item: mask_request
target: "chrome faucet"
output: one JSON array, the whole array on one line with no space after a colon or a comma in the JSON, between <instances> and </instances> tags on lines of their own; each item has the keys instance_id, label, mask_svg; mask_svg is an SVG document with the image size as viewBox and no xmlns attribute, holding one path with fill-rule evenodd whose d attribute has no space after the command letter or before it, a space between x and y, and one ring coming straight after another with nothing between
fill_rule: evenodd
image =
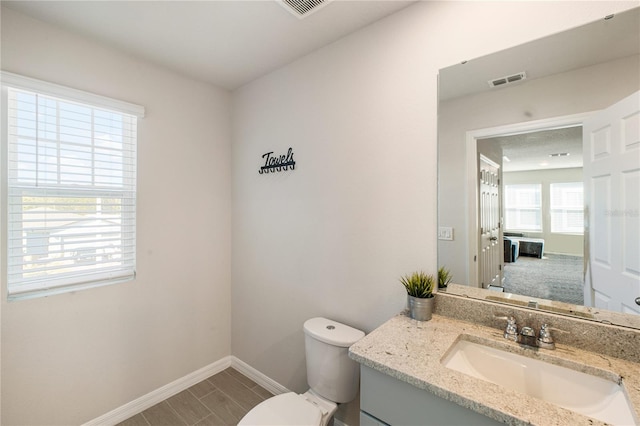
<instances>
[{"instance_id":1,"label":"chrome faucet","mask_svg":"<svg viewBox=\"0 0 640 426\"><path fill-rule=\"evenodd\" d=\"M516 320L513 316L508 316L496 315L496 318L507 320L507 325L504 332L504 338L521 344L526 346L547 349L555 349L555 345L553 337L551 333L551 328L547 323L543 323L538 334L531 326L524 326L518 331Z\"/></svg>"}]
</instances>

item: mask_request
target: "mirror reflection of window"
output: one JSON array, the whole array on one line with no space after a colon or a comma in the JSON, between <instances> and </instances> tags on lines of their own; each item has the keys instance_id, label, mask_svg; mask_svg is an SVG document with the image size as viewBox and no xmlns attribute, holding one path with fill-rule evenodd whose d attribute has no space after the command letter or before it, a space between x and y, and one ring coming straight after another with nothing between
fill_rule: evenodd
<instances>
[{"instance_id":1,"label":"mirror reflection of window","mask_svg":"<svg viewBox=\"0 0 640 426\"><path fill-rule=\"evenodd\" d=\"M569 183L554 183L550 184L550 189L551 197L550 204L551 226L551 232L558 233L583 234L584 226L584 217L583 182L571 182Z\"/></svg>"},{"instance_id":2,"label":"mirror reflection of window","mask_svg":"<svg viewBox=\"0 0 640 426\"><path fill-rule=\"evenodd\" d=\"M508 231L521 231L542 232L541 194L541 184L514 184L512 185L505 185L505 229Z\"/></svg>"}]
</instances>

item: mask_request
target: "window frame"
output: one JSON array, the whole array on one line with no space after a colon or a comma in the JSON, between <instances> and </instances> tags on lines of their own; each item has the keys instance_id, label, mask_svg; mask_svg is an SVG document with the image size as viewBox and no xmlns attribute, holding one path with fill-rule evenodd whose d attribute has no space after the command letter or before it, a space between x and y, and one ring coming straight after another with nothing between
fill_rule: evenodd
<instances>
[{"instance_id":1,"label":"window frame","mask_svg":"<svg viewBox=\"0 0 640 426\"><path fill-rule=\"evenodd\" d=\"M135 234L136 221L135 204L137 188L136 180L137 168L137 148L138 140L137 125L140 119L144 117L145 109L141 106L48 82L2 71L0 73L2 111L1 124L2 149L0 159L2 163L1 188L1 204L0 215L1 223L0 236L2 252L2 275L6 285L7 300L15 300L46 296L127 281L135 278L136 261ZM8 240L11 236L9 222L9 196L38 195L43 198L43 189L33 185L10 185L9 170L9 111L8 97L10 89L34 93L67 102L87 106L94 110L105 110L128 116L133 124L132 148L133 152L126 156L133 162L127 166L132 168L132 181L127 188L114 187L110 189L114 199L123 200L126 194L127 200L133 199L131 210L125 210L121 207L117 215L122 220L116 227L122 235L124 226L134 226L131 231L133 246L126 261L120 261L121 266L113 268L111 272L100 273L92 272L89 280L75 278L69 283L69 278L43 279L34 280L29 284L21 284L11 283L9 279L9 247ZM55 199L55 194L59 194L58 200L68 197L84 195L85 200L95 198L97 207L100 203L103 195L109 193L109 188L91 185L90 189L79 187L75 188L61 184L48 188ZM97 167L92 164L90 173L95 173ZM92 265L99 264L96 256ZM18 220L20 230L22 222ZM25 202L23 197L20 202Z\"/></svg>"}]
</instances>

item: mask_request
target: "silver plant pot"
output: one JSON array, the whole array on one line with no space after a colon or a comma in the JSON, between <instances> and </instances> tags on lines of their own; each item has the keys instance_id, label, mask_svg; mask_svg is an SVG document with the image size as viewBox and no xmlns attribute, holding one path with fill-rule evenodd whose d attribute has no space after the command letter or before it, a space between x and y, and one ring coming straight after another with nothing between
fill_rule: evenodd
<instances>
[{"instance_id":1,"label":"silver plant pot","mask_svg":"<svg viewBox=\"0 0 640 426\"><path fill-rule=\"evenodd\" d=\"M413 319L420 321L429 321L432 317L432 315L435 297L427 298L418 298L408 295L408 305L410 316Z\"/></svg>"}]
</instances>

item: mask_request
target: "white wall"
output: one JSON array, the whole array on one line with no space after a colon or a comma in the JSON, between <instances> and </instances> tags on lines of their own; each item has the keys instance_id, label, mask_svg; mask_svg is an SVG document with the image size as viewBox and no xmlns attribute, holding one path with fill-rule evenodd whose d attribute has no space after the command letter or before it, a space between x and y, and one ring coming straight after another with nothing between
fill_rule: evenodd
<instances>
[{"instance_id":1,"label":"white wall","mask_svg":"<svg viewBox=\"0 0 640 426\"><path fill-rule=\"evenodd\" d=\"M584 251L584 239L582 235L551 233L550 198L550 184L555 183L582 182L583 180L582 168L566 168L564 169L556 169L536 170L509 172L504 172L502 181L503 185L518 184L540 184L541 188L542 228L543 232L526 232L525 236L544 239L544 253L550 253L569 254L571 255L582 256Z\"/></svg>"},{"instance_id":2,"label":"white wall","mask_svg":"<svg viewBox=\"0 0 640 426\"><path fill-rule=\"evenodd\" d=\"M466 131L595 111L606 107L636 91L640 85L640 57L633 56L543 78L527 81L509 88L454 99L441 103L439 110L439 178L441 189L439 207L440 226L453 226L456 238L452 241L438 241L439 261L449 267L456 283L468 284L467 212L466 161Z\"/></svg>"},{"instance_id":3,"label":"white wall","mask_svg":"<svg viewBox=\"0 0 640 426\"><path fill-rule=\"evenodd\" d=\"M437 69L581 24L639 3L597 2L420 2L239 89L234 95L233 123L233 223L232 353L296 392L305 390L304 340L301 328L305 319L319 315L334 318L369 332L404 307L405 297L397 278L416 269L436 272ZM293 146L297 163L296 170L264 176L258 174L262 154L269 151L283 152Z\"/></svg>"},{"instance_id":4,"label":"white wall","mask_svg":"<svg viewBox=\"0 0 640 426\"><path fill-rule=\"evenodd\" d=\"M230 93L214 87L189 80L69 33L2 8L1 69L139 104L146 108L146 117L139 122L138 181L138 277L132 282L44 298L7 303L4 282L2 286L2 425L64 425L81 424L230 354Z\"/></svg>"}]
</instances>

